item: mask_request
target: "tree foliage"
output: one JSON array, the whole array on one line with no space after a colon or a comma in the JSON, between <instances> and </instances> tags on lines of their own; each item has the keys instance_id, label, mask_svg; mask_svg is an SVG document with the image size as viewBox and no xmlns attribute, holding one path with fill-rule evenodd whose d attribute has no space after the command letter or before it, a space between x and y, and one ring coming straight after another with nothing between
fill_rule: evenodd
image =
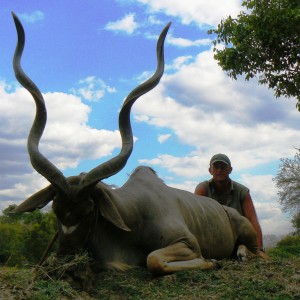
<instances>
[{"instance_id":1,"label":"tree foliage","mask_svg":"<svg viewBox=\"0 0 300 300\"><path fill-rule=\"evenodd\" d=\"M56 220L53 212L43 213L41 211L37 210L31 213L17 214L12 214L11 211L17 206L11 205L3 210L3 215L0 216L0 264L5 264L11 266L29 264L36 264L40 259L48 244L51 240L56 230Z\"/></svg>"},{"instance_id":2,"label":"tree foliage","mask_svg":"<svg viewBox=\"0 0 300 300\"><path fill-rule=\"evenodd\" d=\"M300 237L299 235L293 236L290 235L283 237L277 244L275 248L271 249L268 250L268 254L275 258L276 257L281 259L283 258L287 258L300 257Z\"/></svg>"},{"instance_id":3,"label":"tree foliage","mask_svg":"<svg viewBox=\"0 0 300 300\"><path fill-rule=\"evenodd\" d=\"M296 231L295 233L300 236L300 211L294 215L292 219L292 224Z\"/></svg>"},{"instance_id":4,"label":"tree foliage","mask_svg":"<svg viewBox=\"0 0 300 300\"><path fill-rule=\"evenodd\" d=\"M279 201L282 206L284 211L289 211L295 215L300 211L300 150L298 150L293 159L285 158L281 159L281 164L278 173L274 179L276 186L278 189Z\"/></svg>"},{"instance_id":5,"label":"tree foliage","mask_svg":"<svg viewBox=\"0 0 300 300\"><path fill-rule=\"evenodd\" d=\"M229 17L221 22L216 29L208 31L209 33L218 35L214 41L214 57L231 78L236 79L240 75L245 74L245 79L248 80L258 75L258 80L260 84L265 84L275 91L275 96L295 97L298 101L297 107L300 111L300 72L299 68L300 62L300 0L244 0L242 5L247 11L241 11L236 18ZM219 43L225 46L221 50Z\"/></svg>"}]
</instances>

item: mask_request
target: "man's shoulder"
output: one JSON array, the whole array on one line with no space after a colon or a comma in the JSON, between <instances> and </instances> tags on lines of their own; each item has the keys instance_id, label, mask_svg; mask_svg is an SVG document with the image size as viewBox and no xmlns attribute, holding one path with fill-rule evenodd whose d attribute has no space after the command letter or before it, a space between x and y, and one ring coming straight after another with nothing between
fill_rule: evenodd
<instances>
[{"instance_id":1,"label":"man's shoulder","mask_svg":"<svg viewBox=\"0 0 300 300\"><path fill-rule=\"evenodd\" d=\"M241 190L245 192L249 192L249 188L242 184L236 181L232 180L231 179L234 190L235 189Z\"/></svg>"},{"instance_id":2,"label":"man's shoulder","mask_svg":"<svg viewBox=\"0 0 300 300\"><path fill-rule=\"evenodd\" d=\"M200 181L199 185L205 185L210 184L208 183L212 180L206 180L201 182Z\"/></svg>"},{"instance_id":3,"label":"man's shoulder","mask_svg":"<svg viewBox=\"0 0 300 300\"><path fill-rule=\"evenodd\" d=\"M195 190L194 193L201 196L208 196L209 190L209 186L208 181L203 181L201 182L197 185Z\"/></svg>"},{"instance_id":4,"label":"man's shoulder","mask_svg":"<svg viewBox=\"0 0 300 300\"><path fill-rule=\"evenodd\" d=\"M211 181L212 180L206 180L201 182L200 182L197 187L203 187L208 188Z\"/></svg>"}]
</instances>

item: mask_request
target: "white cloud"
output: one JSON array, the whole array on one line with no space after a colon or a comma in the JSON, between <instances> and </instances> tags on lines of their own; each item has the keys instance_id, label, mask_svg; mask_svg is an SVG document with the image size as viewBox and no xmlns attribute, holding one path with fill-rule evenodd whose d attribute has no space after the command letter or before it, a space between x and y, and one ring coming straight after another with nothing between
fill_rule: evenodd
<instances>
[{"instance_id":1,"label":"white cloud","mask_svg":"<svg viewBox=\"0 0 300 300\"><path fill-rule=\"evenodd\" d=\"M50 183L34 170L29 173L21 174L18 175L6 174L5 175L1 174L1 179L5 181L7 188L2 188L0 191L0 195L1 199L0 204L0 212L10 204L16 204L29 197L33 193L43 188Z\"/></svg>"},{"instance_id":2,"label":"white cloud","mask_svg":"<svg viewBox=\"0 0 300 300\"><path fill-rule=\"evenodd\" d=\"M235 16L241 9L241 0L226 0L226 5L222 5L219 0L213 0L209 1L201 0L188 0L190 1L175 0L171 1L167 0L136 0L139 2L144 4L148 6L151 13L163 12L167 15L180 18L184 24L189 24L194 22L200 25L203 25L207 24L211 25L215 25L219 23L221 19L229 15Z\"/></svg>"},{"instance_id":3,"label":"white cloud","mask_svg":"<svg viewBox=\"0 0 300 300\"><path fill-rule=\"evenodd\" d=\"M103 80L99 79L94 76L90 76L84 79L83 79L78 82L79 87L77 88L73 88L72 87L71 92L87 100L92 101L98 101L103 98L106 92L111 93L117 92L115 91L117 90L113 87L108 86Z\"/></svg>"},{"instance_id":4,"label":"white cloud","mask_svg":"<svg viewBox=\"0 0 300 300\"><path fill-rule=\"evenodd\" d=\"M161 21L157 18L155 17L157 16L151 15L148 17L148 22L151 24L157 25L161 25L164 23Z\"/></svg>"},{"instance_id":5,"label":"white cloud","mask_svg":"<svg viewBox=\"0 0 300 300\"><path fill-rule=\"evenodd\" d=\"M293 232L292 227L290 222L287 217L282 211L278 201L277 191L274 183L272 179L274 175L256 175L242 174L240 182L250 188L251 197L252 197L256 210L261 226L263 230L264 234L268 234L275 233L280 236L288 232Z\"/></svg>"},{"instance_id":6,"label":"white cloud","mask_svg":"<svg viewBox=\"0 0 300 300\"><path fill-rule=\"evenodd\" d=\"M173 37L170 33L167 38L167 42L172 45L174 45L180 47L189 47L200 46L211 45L212 41L212 40L207 38L203 39L194 40L194 41L187 39L183 38L179 38Z\"/></svg>"},{"instance_id":7,"label":"white cloud","mask_svg":"<svg viewBox=\"0 0 300 300\"><path fill-rule=\"evenodd\" d=\"M159 143L163 143L169 139L172 135L170 134L162 134L158 136L158 139Z\"/></svg>"},{"instance_id":8,"label":"white cloud","mask_svg":"<svg viewBox=\"0 0 300 300\"><path fill-rule=\"evenodd\" d=\"M181 68L186 64L187 64L191 61L193 61L193 56L180 56L173 60L172 64L165 67L166 71L169 70L177 70Z\"/></svg>"},{"instance_id":9,"label":"white cloud","mask_svg":"<svg viewBox=\"0 0 300 300\"><path fill-rule=\"evenodd\" d=\"M186 178L192 178L203 175L207 175L207 166L209 160L207 154L202 157L198 156L189 156L177 157L172 155L166 154L162 154L152 159L141 159L138 161L142 164L153 166L159 166L170 171L170 172L179 176L182 176Z\"/></svg>"},{"instance_id":10,"label":"white cloud","mask_svg":"<svg viewBox=\"0 0 300 300\"><path fill-rule=\"evenodd\" d=\"M135 21L134 18L135 18L135 14L133 13L129 13L121 19L114 22L110 22L104 26L106 30L117 31L126 32L127 34L131 34L137 29L138 25Z\"/></svg>"},{"instance_id":11,"label":"white cloud","mask_svg":"<svg viewBox=\"0 0 300 300\"><path fill-rule=\"evenodd\" d=\"M199 55L194 62L185 64L172 75L165 75L157 88L144 96L147 107L141 102L136 103L134 110L137 120L145 120L152 125L171 129L183 144L195 147L195 151L185 158L161 155L154 161L164 166L168 165L171 171L179 175L183 173L191 177L202 170L206 170L209 159L214 153L224 152L233 158L235 169L241 170L289 156L294 154L295 141L300 140L300 134L297 128L297 117L294 113L294 104L275 101L272 92L254 82L246 82L242 81L234 82L219 69L210 50ZM195 160L200 171L193 167ZM181 168L177 165L184 161ZM178 120L186 120L179 123Z\"/></svg>"},{"instance_id":12,"label":"white cloud","mask_svg":"<svg viewBox=\"0 0 300 300\"><path fill-rule=\"evenodd\" d=\"M264 199L264 202L269 202L269 203L274 201L274 199L277 199L277 190L274 183L272 179L274 177L271 175L257 175L255 176L247 174L243 174L241 177L241 183L245 184L246 185L251 186L251 191L250 191L253 197L256 201L260 202L260 199Z\"/></svg>"},{"instance_id":13,"label":"white cloud","mask_svg":"<svg viewBox=\"0 0 300 300\"><path fill-rule=\"evenodd\" d=\"M166 43L177 47L183 48L192 47L207 46L212 44L212 40L208 38L199 39L195 40L185 39L187 38L175 37L171 34L173 33L168 33L167 37L166 38ZM148 32L149 33L145 33L146 38L156 40L158 39L158 35L154 34L152 34Z\"/></svg>"},{"instance_id":14,"label":"white cloud","mask_svg":"<svg viewBox=\"0 0 300 300\"><path fill-rule=\"evenodd\" d=\"M82 159L98 159L110 155L117 148L121 145L119 131L99 130L90 128L87 124L90 108L86 105L77 97L73 95L62 93L48 93L44 95L48 113L48 120L40 145L40 151L53 163L60 169L75 168ZM7 93L5 89L4 82L0 86L0 96L1 100L0 113L0 141L1 151L0 162L1 166L0 173L1 201L8 201L21 199L30 191L40 188L41 186L40 182L46 183L44 179L37 180L36 173L32 168L30 164L26 148L26 141L34 116L35 106L30 94L24 88L18 88L13 92Z\"/></svg>"},{"instance_id":15,"label":"white cloud","mask_svg":"<svg viewBox=\"0 0 300 300\"><path fill-rule=\"evenodd\" d=\"M29 14L25 13L19 14L17 14L21 20L22 20L27 23L35 23L35 22L43 20L45 16L43 12L38 10Z\"/></svg>"}]
</instances>

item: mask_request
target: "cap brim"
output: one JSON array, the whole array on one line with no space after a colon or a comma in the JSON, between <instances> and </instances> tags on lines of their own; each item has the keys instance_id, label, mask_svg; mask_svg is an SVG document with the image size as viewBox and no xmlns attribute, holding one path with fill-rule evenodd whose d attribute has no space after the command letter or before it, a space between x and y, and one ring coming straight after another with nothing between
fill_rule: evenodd
<instances>
[{"instance_id":1,"label":"cap brim","mask_svg":"<svg viewBox=\"0 0 300 300\"><path fill-rule=\"evenodd\" d=\"M231 165L228 163L229 162L224 160L218 159L213 161L212 160L211 165L217 162L221 162L226 164L227 165Z\"/></svg>"}]
</instances>

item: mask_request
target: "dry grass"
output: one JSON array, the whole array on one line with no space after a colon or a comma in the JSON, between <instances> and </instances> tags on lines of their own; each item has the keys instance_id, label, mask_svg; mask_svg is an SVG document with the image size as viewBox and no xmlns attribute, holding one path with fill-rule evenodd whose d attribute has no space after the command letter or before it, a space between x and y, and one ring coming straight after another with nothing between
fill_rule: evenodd
<instances>
[{"instance_id":1,"label":"dry grass","mask_svg":"<svg viewBox=\"0 0 300 300\"><path fill-rule=\"evenodd\" d=\"M94 266L85 254L62 260L58 260L54 257L50 257L42 267L25 269L7 268L0 269L0 299L126 299L238 299L300 299L300 257L285 259L274 258L269 261L251 260L242 263L230 260L221 261L222 268L218 270L205 271L188 271L162 277L153 277L145 268L135 268L125 272L109 271L94 273Z\"/></svg>"}]
</instances>

